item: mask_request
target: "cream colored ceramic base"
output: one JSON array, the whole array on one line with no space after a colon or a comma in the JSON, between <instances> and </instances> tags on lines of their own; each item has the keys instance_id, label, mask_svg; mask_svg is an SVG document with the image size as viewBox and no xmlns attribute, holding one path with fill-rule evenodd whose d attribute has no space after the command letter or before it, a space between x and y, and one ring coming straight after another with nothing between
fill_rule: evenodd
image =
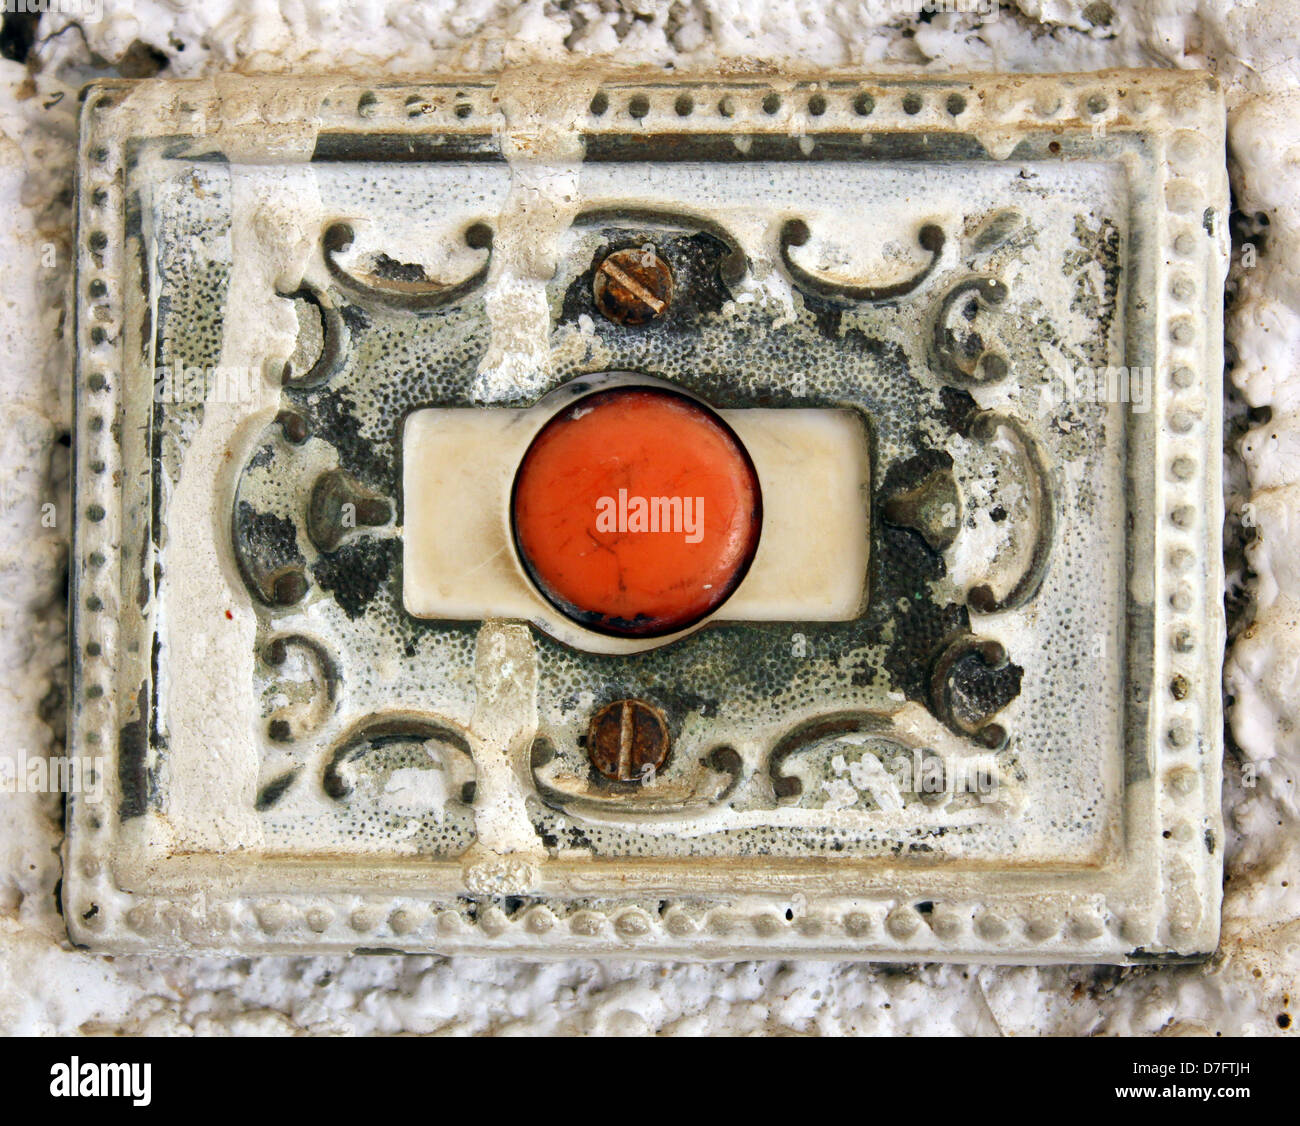
<instances>
[{"instance_id":1,"label":"cream colored ceramic base","mask_svg":"<svg viewBox=\"0 0 1300 1126\"><path fill-rule=\"evenodd\" d=\"M633 642L601 636L575 626L554 611L527 579L514 550L509 520L509 493L521 459L537 430L556 412L554 406L521 411L458 409L417 411L408 417L404 437L403 601L408 611L420 617L458 620L523 619L579 647L598 652L633 652L670 643L682 635ZM721 621L838 621L857 615L865 596L869 542L869 462L864 425L851 411L797 410L725 410L720 416L736 431L754 463L762 491L764 514L762 538L750 571L730 599L709 620Z\"/></svg>"}]
</instances>

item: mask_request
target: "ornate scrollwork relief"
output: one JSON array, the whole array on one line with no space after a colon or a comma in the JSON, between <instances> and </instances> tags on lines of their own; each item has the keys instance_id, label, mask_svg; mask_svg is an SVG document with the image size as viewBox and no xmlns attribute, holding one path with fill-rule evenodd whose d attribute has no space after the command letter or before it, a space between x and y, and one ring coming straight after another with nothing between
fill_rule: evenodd
<instances>
[{"instance_id":1,"label":"ornate scrollwork relief","mask_svg":"<svg viewBox=\"0 0 1300 1126\"><path fill-rule=\"evenodd\" d=\"M358 527L378 528L389 524L393 517L393 506L388 499L367 488L346 472L336 468L321 474L313 485L306 513L306 530L313 544L323 553L333 552Z\"/></svg>"},{"instance_id":2,"label":"ornate scrollwork relief","mask_svg":"<svg viewBox=\"0 0 1300 1126\"><path fill-rule=\"evenodd\" d=\"M563 813L590 820L637 820L674 819L701 814L725 801L734 792L741 779L743 761L733 748L724 746L713 749L692 764L661 773L648 772L642 780L627 783L609 782L575 757L559 754L550 740L541 737L534 742L530 758L530 778L540 798L548 806Z\"/></svg>"},{"instance_id":3,"label":"ornate scrollwork relief","mask_svg":"<svg viewBox=\"0 0 1300 1126\"><path fill-rule=\"evenodd\" d=\"M293 389L304 389L317 387L327 382L342 369L345 363L349 340L347 324L330 295L304 281L295 291L278 293L281 298L290 299L312 311L319 318L319 337L314 356L300 374L292 358L285 363L282 380L284 386Z\"/></svg>"},{"instance_id":4,"label":"ornate scrollwork relief","mask_svg":"<svg viewBox=\"0 0 1300 1126\"><path fill-rule=\"evenodd\" d=\"M970 247L973 254L978 255L990 253L1011 242L1025 230L1027 223L1025 215L1015 208L1002 208L991 213L978 225L970 241Z\"/></svg>"},{"instance_id":5,"label":"ornate scrollwork relief","mask_svg":"<svg viewBox=\"0 0 1300 1126\"><path fill-rule=\"evenodd\" d=\"M974 753L926 741L893 716L866 712L846 712L803 723L780 739L769 758L768 773L778 805L849 812L858 816L910 817L977 808L991 814L1005 812L1018 801L1016 790L993 755L986 750Z\"/></svg>"},{"instance_id":6,"label":"ornate scrollwork relief","mask_svg":"<svg viewBox=\"0 0 1300 1126\"><path fill-rule=\"evenodd\" d=\"M237 481L231 526L231 543L238 570L248 590L260 605L283 610L301 603L312 588L311 569L316 558L332 553L357 536L385 534L394 519L395 503L336 465L338 454L328 443L312 437L309 423L301 413L283 409L262 436Z\"/></svg>"},{"instance_id":7,"label":"ornate scrollwork relief","mask_svg":"<svg viewBox=\"0 0 1300 1126\"><path fill-rule=\"evenodd\" d=\"M941 227L932 223L922 224L917 236L918 245L930 254L930 258L921 269L909 277L894 283L872 284L831 277L805 269L790 254L791 247L804 246L811 238L810 228L803 219L794 218L784 221L779 234L780 259L791 281L804 292L849 302L881 303L897 300L917 290L936 268L947 239Z\"/></svg>"},{"instance_id":8,"label":"ornate scrollwork relief","mask_svg":"<svg viewBox=\"0 0 1300 1126\"><path fill-rule=\"evenodd\" d=\"M1039 446L1020 423L1009 415L987 410L974 416L970 425L970 435L986 442L992 442L1003 428L1012 435L1023 471L1019 476L1028 490L1033 530L1030 546L1020 573L1010 581L1004 594L998 595L988 582L981 583L968 590L967 601L973 610L986 614L1018 609L1032 599L1041 586L1047 571L1056 530L1056 505L1050 476Z\"/></svg>"},{"instance_id":9,"label":"ornate scrollwork relief","mask_svg":"<svg viewBox=\"0 0 1300 1126\"><path fill-rule=\"evenodd\" d=\"M288 608L302 601L310 588L306 557L299 543L297 524L290 506L259 496L253 478L278 458L291 456L288 451L298 444L285 435L297 433L301 418L283 411L273 426L268 428L241 474L236 486L231 522L231 544L237 568L247 590L259 604L276 609Z\"/></svg>"},{"instance_id":10,"label":"ornate scrollwork relief","mask_svg":"<svg viewBox=\"0 0 1300 1126\"><path fill-rule=\"evenodd\" d=\"M422 774L427 784L421 787L438 796L439 802L468 806L474 802L477 774L468 739L460 731L444 723L419 715L396 714L367 717L354 724L327 755L320 783L325 794L337 802L378 805L380 796L394 785L411 779L394 779L396 773L404 771Z\"/></svg>"},{"instance_id":11,"label":"ornate scrollwork relief","mask_svg":"<svg viewBox=\"0 0 1300 1126\"><path fill-rule=\"evenodd\" d=\"M260 811L269 809L278 802L301 773L304 765L300 747L325 726L337 708L341 692L342 678L337 660L319 640L300 634L284 634L274 637L260 649L254 682L259 685L266 738L271 745L262 762L256 807Z\"/></svg>"},{"instance_id":12,"label":"ornate scrollwork relief","mask_svg":"<svg viewBox=\"0 0 1300 1126\"><path fill-rule=\"evenodd\" d=\"M319 640L300 634L275 636L261 651L261 658L269 673L262 692L269 740L282 743L297 743L319 730L333 713L339 698L342 680L338 662Z\"/></svg>"},{"instance_id":13,"label":"ornate scrollwork relief","mask_svg":"<svg viewBox=\"0 0 1300 1126\"><path fill-rule=\"evenodd\" d=\"M933 712L953 731L991 749L999 749L1007 744L1008 732L1001 724L989 722L1019 690L1021 668L1011 664L1004 646L996 640L965 634L951 641L941 653L931 672L930 702Z\"/></svg>"},{"instance_id":14,"label":"ornate scrollwork relief","mask_svg":"<svg viewBox=\"0 0 1300 1126\"><path fill-rule=\"evenodd\" d=\"M982 315L1001 306L1007 299L1008 287L995 277L966 277L949 288L939 303L933 330L933 349L936 363L945 379L962 386L983 385L1001 380L1008 374L1009 363L1005 352L988 344L976 324Z\"/></svg>"},{"instance_id":15,"label":"ornate scrollwork relief","mask_svg":"<svg viewBox=\"0 0 1300 1126\"><path fill-rule=\"evenodd\" d=\"M916 530L933 550L943 552L955 541L960 530L964 505L961 494L951 469L946 467L933 470L913 487L900 490L887 497L882 508L882 515L889 524Z\"/></svg>"},{"instance_id":16,"label":"ornate scrollwork relief","mask_svg":"<svg viewBox=\"0 0 1300 1126\"><path fill-rule=\"evenodd\" d=\"M375 303L406 312L426 311L454 303L484 284L490 267L493 230L483 222L477 222L464 229L463 238L467 247L487 251L480 266L469 276L459 281L443 281L427 278L423 266L398 262L382 252L369 256L369 268L365 270L349 269L340 264L338 256L351 248L355 240L355 231L349 222L338 221L327 226L322 235L322 249L327 269L340 289L356 300Z\"/></svg>"}]
</instances>

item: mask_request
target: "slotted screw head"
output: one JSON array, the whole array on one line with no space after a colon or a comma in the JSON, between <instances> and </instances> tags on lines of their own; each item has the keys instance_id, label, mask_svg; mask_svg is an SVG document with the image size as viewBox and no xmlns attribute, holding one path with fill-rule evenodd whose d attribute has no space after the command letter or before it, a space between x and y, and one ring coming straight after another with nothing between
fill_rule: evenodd
<instances>
[{"instance_id":1,"label":"slotted screw head","mask_svg":"<svg viewBox=\"0 0 1300 1126\"><path fill-rule=\"evenodd\" d=\"M666 721L660 709L642 700L625 699L609 703L593 716L588 732L587 751L591 762L600 773L611 780L626 782L646 781L662 768L668 754L670 739Z\"/></svg>"},{"instance_id":2,"label":"slotted screw head","mask_svg":"<svg viewBox=\"0 0 1300 1126\"><path fill-rule=\"evenodd\" d=\"M673 278L669 266L651 247L621 249L608 255L597 268L593 284L594 299L601 312L613 322L630 326L640 326L665 315L671 303L673 294Z\"/></svg>"}]
</instances>

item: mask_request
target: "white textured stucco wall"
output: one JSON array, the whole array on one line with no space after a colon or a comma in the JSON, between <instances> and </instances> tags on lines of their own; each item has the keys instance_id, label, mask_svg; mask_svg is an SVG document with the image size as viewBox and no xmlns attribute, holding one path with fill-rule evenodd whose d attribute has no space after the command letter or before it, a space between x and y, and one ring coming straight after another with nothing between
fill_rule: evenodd
<instances>
[{"instance_id":1,"label":"white textured stucco wall","mask_svg":"<svg viewBox=\"0 0 1300 1126\"><path fill-rule=\"evenodd\" d=\"M1226 677L1233 737L1226 763L1227 878L1221 954L1207 965L1168 969L1016 969L756 963L721 966L521 962L435 958L103 959L69 949L56 906L62 816L58 797L0 794L0 1032L498 1032L1145 1033L1270 1034L1287 1027L1300 976L1300 827L1295 780L1300 758L1300 276L1300 12L1292 0L1014 0L994 22L963 15L899 16L902 0L526 0L434 0L283 0L104 0L100 20L45 16L27 63L0 61L0 197L10 218L0 231L0 755L50 754L61 745L65 683L63 563L69 533L66 502L70 356L63 336L68 294L76 87L98 73L196 75L347 69L370 75L494 70L535 60L761 72L784 68L1067 71L1116 66L1204 67L1216 72L1228 95L1233 185L1244 231L1268 225L1257 264L1249 269L1234 255L1229 412L1229 606L1237 621ZM56 504L56 527L42 527L42 504ZM1255 785L1242 786L1242 763L1251 763Z\"/></svg>"}]
</instances>

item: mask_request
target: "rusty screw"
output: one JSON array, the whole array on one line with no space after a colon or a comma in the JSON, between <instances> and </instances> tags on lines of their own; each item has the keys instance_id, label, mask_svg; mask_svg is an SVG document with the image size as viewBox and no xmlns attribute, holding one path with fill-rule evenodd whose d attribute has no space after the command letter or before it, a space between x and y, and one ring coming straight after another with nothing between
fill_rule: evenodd
<instances>
[{"instance_id":1,"label":"rusty screw","mask_svg":"<svg viewBox=\"0 0 1300 1126\"><path fill-rule=\"evenodd\" d=\"M598 308L610 321L629 326L640 326L660 317L667 311L673 296L673 276L667 264L650 246L616 251L607 256L596 270L593 286L594 298Z\"/></svg>"},{"instance_id":2,"label":"rusty screw","mask_svg":"<svg viewBox=\"0 0 1300 1126\"><path fill-rule=\"evenodd\" d=\"M590 723L587 740L587 751L592 763L601 774L612 780L626 782L647 781L660 770L667 757L670 741L666 720L659 709L642 700L626 699L608 704L595 714Z\"/></svg>"}]
</instances>

